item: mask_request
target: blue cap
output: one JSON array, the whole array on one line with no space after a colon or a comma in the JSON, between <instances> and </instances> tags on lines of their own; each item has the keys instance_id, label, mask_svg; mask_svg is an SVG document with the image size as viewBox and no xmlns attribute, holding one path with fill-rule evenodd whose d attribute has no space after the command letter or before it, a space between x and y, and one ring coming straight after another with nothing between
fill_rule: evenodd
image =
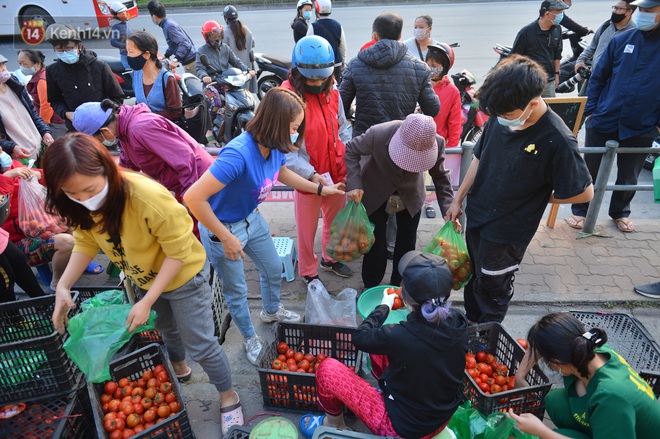
<instances>
[{"instance_id":1,"label":"blue cap","mask_svg":"<svg viewBox=\"0 0 660 439\"><path fill-rule=\"evenodd\" d=\"M96 134L105 124L112 113L112 109L102 110L100 102L90 102L79 105L74 112L73 123L74 128L79 132L90 135Z\"/></svg>"}]
</instances>

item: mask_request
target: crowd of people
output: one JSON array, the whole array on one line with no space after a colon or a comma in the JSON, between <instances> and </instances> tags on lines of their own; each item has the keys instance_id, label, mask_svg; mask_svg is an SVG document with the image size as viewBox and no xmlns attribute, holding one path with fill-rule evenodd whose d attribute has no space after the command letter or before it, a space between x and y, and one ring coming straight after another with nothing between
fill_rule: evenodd
<instances>
[{"instance_id":1,"label":"crowd of people","mask_svg":"<svg viewBox=\"0 0 660 439\"><path fill-rule=\"evenodd\" d=\"M331 0L299 0L292 25L294 43L290 78L264 95L245 131L220 149L216 160L180 126L182 100L170 57L213 88L209 65L218 72L232 66L250 74L249 91L256 92L254 38L231 4L223 9L224 26L212 19L201 26L205 44L198 47L158 0L147 5L153 23L161 28L168 45L161 61L155 36L143 31L131 32L122 3L110 4L116 19L112 43L132 76L137 105L124 105L124 94L108 65L86 48L73 26L53 23L45 33L59 60L46 67L40 50L22 50L17 57L23 73L32 77L25 86L6 70L7 57L0 55L0 218L5 219L0 235L0 302L15 300L15 282L31 296L45 295L27 264L52 263L56 304L52 321L59 332L65 331L67 310L72 306L70 290L82 273L102 270L93 260L100 250L128 276L138 298L126 322L131 330L145 322L152 308L176 375L183 380L191 377L185 354L201 365L220 394L223 431L243 421L241 401L232 386L230 361L213 337L209 275L211 265L221 278L227 307L240 332L247 360L256 365L265 344L251 322L244 260L249 256L259 271L262 309L258 315L263 322L300 322L302 317L281 303L282 264L259 206L278 181L293 188L300 277L306 284L319 278L318 269L346 278L354 274L347 265L328 256L332 220L347 203L362 203L374 228L375 243L362 261L361 274L364 289L382 284L391 250L392 270L389 284L403 287L403 300L411 312L407 322L384 326L394 298L389 296L359 325L352 341L370 355L381 390L374 389L337 360L326 360L317 371L319 402L326 416L305 416L301 428L310 438L316 425L344 426L343 408L346 404L375 434L423 439L441 433L458 405L468 325L503 321L513 295L515 275L548 203L572 204L571 227L582 228L600 162L600 154L580 155L576 138L543 98L554 95L561 56L561 25L583 35L590 32L565 15L571 1L544 0L537 19L519 32L510 55L490 72L477 92L480 108L491 116L474 150L474 158L458 190L453 192L445 148L459 146L462 113L459 92L447 77L456 59L452 47L432 37L433 19L427 15L415 18L412 38L401 41L405 22L397 12L381 12L372 23L372 36L353 59L347 59L345 30L332 16ZM548 395L548 411L558 429L555 433L529 416L511 414L522 429L543 437L609 437L603 423L623 404L628 403L617 417L620 437L651 438L660 426L660 406L649 399L649 388L606 343L603 330L588 331L565 314L545 316L529 332L530 347L516 379L521 386L533 364L542 359L565 375L565 389ZM586 146L602 146L605 140L618 139L621 147L650 146L660 127L660 63L660 0L620 1L613 6L611 19L599 28L575 71L591 63L593 71L587 90ZM450 306L452 276L444 259L415 251L421 212L431 216L426 200L426 172L431 177L442 216L460 232L463 209L468 217L464 235L475 272L465 287L465 313ZM45 241L26 237L16 223L19 181L35 179L46 186L45 214L61 216L70 229ZM633 190L613 194L609 214L623 233L636 230L629 217ZM636 184L644 154L620 154L616 184ZM322 217L321 257L313 250L320 213ZM222 90L212 89L207 97L215 102ZM108 150L120 149L117 165ZM346 118L355 104L352 124Z\"/></svg>"}]
</instances>

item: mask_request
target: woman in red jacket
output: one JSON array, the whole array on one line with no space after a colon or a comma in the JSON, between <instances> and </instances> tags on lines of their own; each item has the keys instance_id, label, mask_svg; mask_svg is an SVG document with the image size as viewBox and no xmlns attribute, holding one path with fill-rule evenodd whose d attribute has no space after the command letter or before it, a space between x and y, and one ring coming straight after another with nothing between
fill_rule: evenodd
<instances>
[{"instance_id":1,"label":"woman in red jacket","mask_svg":"<svg viewBox=\"0 0 660 439\"><path fill-rule=\"evenodd\" d=\"M296 92L306 103L306 131L303 145L298 151L287 154L287 167L299 175L314 182L329 185L345 181L346 171L344 160L345 147L343 141L350 141L350 133L346 132L347 124L339 93L334 86L334 53L329 43L320 36L308 36L299 40L294 49L291 74L282 86ZM319 211L323 212L322 247L322 258L320 264L323 270L332 272L341 277L349 277L353 273L346 265L330 258L326 252L330 234L329 229L336 215L346 204L345 195L334 195L324 197L295 190L294 203L298 242L299 273L306 284L318 277L317 263L318 259L314 251L314 243L318 223Z\"/></svg>"},{"instance_id":2,"label":"woman in red jacket","mask_svg":"<svg viewBox=\"0 0 660 439\"><path fill-rule=\"evenodd\" d=\"M448 73L454 63L455 57L453 49L447 43L437 43L428 46L428 52L426 56L426 63L432 69L431 80L434 90L440 101L440 111L434 118L437 129L437 133L445 139L447 148L458 147L462 130L461 119L462 114L460 93L457 87L449 80Z\"/></svg>"}]
</instances>

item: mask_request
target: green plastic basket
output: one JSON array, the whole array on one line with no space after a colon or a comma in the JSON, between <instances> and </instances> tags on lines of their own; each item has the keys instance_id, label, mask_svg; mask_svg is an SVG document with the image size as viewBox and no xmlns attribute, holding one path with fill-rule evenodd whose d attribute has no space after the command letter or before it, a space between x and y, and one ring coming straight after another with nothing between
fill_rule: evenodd
<instances>
[{"instance_id":1,"label":"green plastic basket","mask_svg":"<svg viewBox=\"0 0 660 439\"><path fill-rule=\"evenodd\" d=\"M388 288L397 288L391 285L381 285L365 290L359 297L357 303L357 308L362 318L366 318L376 307L380 305L382 301L383 291ZM396 310L390 312L384 324L395 324L406 320L409 313L407 309L404 308Z\"/></svg>"}]
</instances>

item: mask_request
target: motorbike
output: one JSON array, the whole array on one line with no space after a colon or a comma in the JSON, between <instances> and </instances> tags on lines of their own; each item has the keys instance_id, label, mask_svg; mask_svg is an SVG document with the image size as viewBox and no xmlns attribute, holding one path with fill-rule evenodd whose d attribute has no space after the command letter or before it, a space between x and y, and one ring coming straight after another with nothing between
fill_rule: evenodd
<instances>
[{"instance_id":1,"label":"motorbike","mask_svg":"<svg viewBox=\"0 0 660 439\"><path fill-rule=\"evenodd\" d=\"M288 77L291 67L291 61L283 58L259 53L255 53L255 58L258 68L256 73L258 89L258 98L262 100L266 92L272 88L280 86Z\"/></svg>"},{"instance_id":2,"label":"motorbike","mask_svg":"<svg viewBox=\"0 0 660 439\"><path fill-rule=\"evenodd\" d=\"M121 61L120 58L111 56L99 56L98 59L107 63L110 67L122 90L127 98L131 98L135 97L135 93L133 89L132 70L126 70Z\"/></svg>"},{"instance_id":3,"label":"motorbike","mask_svg":"<svg viewBox=\"0 0 660 439\"><path fill-rule=\"evenodd\" d=\"M584 39L573 32L566 30L562 32L562 40L569 40L572 52L571 55L563 58L560 63L560 67L559 84L562 85L570 79L577 76L574 70L576 61L582 52L588 47L588 43ZM575 79L573 83L568 83L560 90L558 84L557 92L562 93L569 93L573 91L577 83L589 77L590 69L589 72L583 72L579 77ZM512 46L506 46L498 43L492 48L500 57L496 65L502 60L510 55Z\"/></svg>"},{"instance_id":4,"label":"motorbike","mask_svg":"<svg viewBox=\"0 0 660 439\"><path fill-rule=\"evenodd\" d=\"M463 69L462 71L451 75L452 80L454 84L458 89L460 93L462 110L462 126L461 143L468 141L476 143L482 133L484 125L488 119L488 116L478 108L478 103L475 97L476 91L473 87L477 81L469 70Z\"/></svg>"},{"instance_id":5,"label":"motorbike","mask_svg":"<svg viewBox=\"0 0 660 439\"><path fill-rule=\"evenodd\" d=\"M245 84L249 81L250 75L236 68L230 68L220 72L210 65L207 55L201 55L200 60L205 67L209 76L215 81L208 85L219 86L222 90L221 97L223 104L221 109L213 122L213 132L216 139L220 144L225 144L243 132L248 122L253 119L256 102L254 96L245 88Z\"/></svg>"}]
</instances>

